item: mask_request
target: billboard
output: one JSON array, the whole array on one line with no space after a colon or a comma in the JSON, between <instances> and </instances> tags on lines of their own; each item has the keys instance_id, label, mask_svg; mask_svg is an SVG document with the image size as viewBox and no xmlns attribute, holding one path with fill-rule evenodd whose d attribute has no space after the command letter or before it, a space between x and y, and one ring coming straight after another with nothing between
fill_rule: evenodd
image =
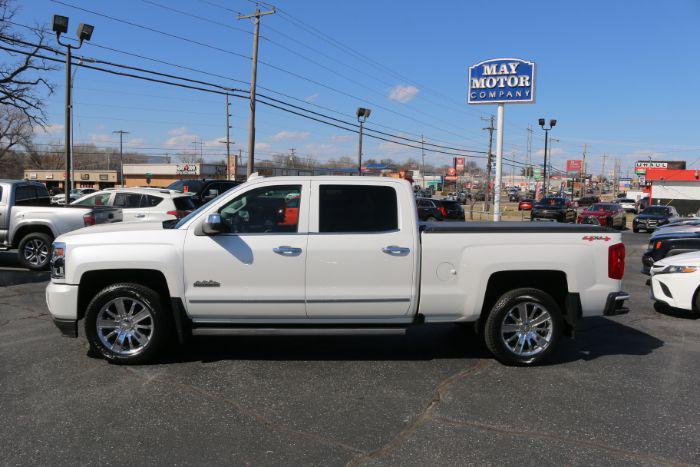
<instances>
[{"instance_id":1,"label":"billboard","mask_svg":"<svg viewBox=\"0 0 700 467\"><path fill-rule=\"evenodd\" d=\"M459 172L460 174L464 172L465 164L465 158L463 157L455 157L454 160L454 166L458 174Z\"/></svg>"},{"instance_id":2,"label":"billboard","mask_svg":"<svg viewBox=\"0 0 700 467\"><path fill-rule=\"evenodd\" d=\"M635 162L635 174L640 175L646 175L646 169L652 168L657 169L682 170L686 170L686 161L653 161L648 160L644 161L639 161Z\"/></svg>"},{"instance_id":3,"label":"billboard","mask_svg":"<svg viewBox=\"0 0 700 467\"><path fill-rule=\"evenodd\" d=\"M566 163L566 170L567 174L571 176L572 175L577 176L575 175L580 175L582 171L582 160L567 160Z\"/></svg>"},{"instance_id":4,"label":"billboard","mask_svg":"<svg viewBox=\"0 0 700 467\"><path fill-rule=\"evenodd\" d=\"M469 67L468 94L468 104L519 103L533 103L535 99L535 62L512 58L500 58L487 60Z\"/></svg>"}]
</instances>

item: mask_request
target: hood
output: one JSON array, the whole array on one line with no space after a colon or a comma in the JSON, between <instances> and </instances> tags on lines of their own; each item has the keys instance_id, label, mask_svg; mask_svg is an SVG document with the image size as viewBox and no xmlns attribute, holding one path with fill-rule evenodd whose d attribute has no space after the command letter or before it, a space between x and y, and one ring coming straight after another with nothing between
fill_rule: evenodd
<instances>
[{"instance_id":1,"label":"hood","mask_svg":"<svg viewBox=\"0 0 700 467\"><path fill-rule=\"evenodd\" d=\"M673 238L684 237L684 236L691 237L700 234L700 226L694 225L686 225L688 226L683 226L663 227L658 229L651 235L650 239L673 237Z\"/></svg>"},{"instance_id":2,"label":"hood","mask_svg":"<svg viewBox=\"0 0 700 467\"><path fill-rule=\"evenodd\" d=\"M700 266L700 251L693 252L687 253L667 257L654 263L654 266L667 266L671 265L678 266Z\"/></svg>"},{"instance_id":3,"label":"hood","mask_svg":"<svg viewBox=\"0 0 700 467\"><path fill-rule=\"evenodd\" d=\"M102 224L86 227L66 233L60 236L59 239L78 235L92 234L95 233L137 231L162 230L163 228L162 221L155 221L153 222L118 222L107 224Z\"/></svg>"},{"instance_id":4,"label":"hood","mask_svg":"<svg viewBox=\"0 0 700 467\"><path fill-rule=\"evenodd\" d=\"M580 215L586 217L584 216L603 217L608 216L613 214L613 212L611 211L598 211L600 210L593 211L589 211L583 210Z\"/></svg>"}]
</instances>

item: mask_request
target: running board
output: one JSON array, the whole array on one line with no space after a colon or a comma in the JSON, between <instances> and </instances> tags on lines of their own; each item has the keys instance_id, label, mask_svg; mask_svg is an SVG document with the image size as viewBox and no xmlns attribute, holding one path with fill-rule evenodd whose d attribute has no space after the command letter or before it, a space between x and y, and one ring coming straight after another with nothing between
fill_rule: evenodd
<instances>
[{"instance_id":1,"label":"running board","mask_svg":"<svg viewBox=\"0 0 700 467\"><path fill-rule=\"evenodd\" d=\"M310 327L306 328L294 327L279 327L275 328L271 327L232 327L228 328L218 327L196 327L192 329L192 335L199 336L277 336L281 335L292 336L309 336L328 335L332 336L341 335L405 335L406 331L406 327L387 327L383 328L373 327L338 328L318 327Z\"/></svg>"}]
</instances>

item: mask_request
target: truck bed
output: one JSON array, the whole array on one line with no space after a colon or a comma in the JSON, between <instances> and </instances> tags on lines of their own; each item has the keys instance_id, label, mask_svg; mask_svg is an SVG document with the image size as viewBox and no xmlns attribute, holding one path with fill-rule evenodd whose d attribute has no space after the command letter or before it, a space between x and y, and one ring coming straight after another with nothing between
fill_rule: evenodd
<instances>
[{"instance_id":1,"label":"truck bed","mask_svg":"<svg viewBox=\"0 0 700 467\"><path fill-rule=\"evenodd\" d=\"M421 224L421 231L424 233L496 233L500 232L507 233L538 233L542 232L553 233L614 233L616 231L607 227L585 224L568 224L562 223L541 221L533 222L434 222Z\"/></svg>"}]
</instances>

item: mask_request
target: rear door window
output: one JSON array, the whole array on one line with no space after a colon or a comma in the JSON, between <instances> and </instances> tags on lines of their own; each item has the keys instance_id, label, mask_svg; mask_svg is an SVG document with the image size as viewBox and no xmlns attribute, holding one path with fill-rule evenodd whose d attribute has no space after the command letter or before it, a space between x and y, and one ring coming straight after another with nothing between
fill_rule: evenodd
<instances>
[{"instance_id":1,"label":"rear door window","mask_svg":"<svg viewBox=\"0 0 700 467\"><path fill-rule=\"evenodd\" d=\"M398 206L396 192L392 187L384 186L352 185L321 185L319 196L319 232L328 233L356 233L390 231L398 229Z\"/></svg>"},{"instance_id":2,"label":"rear door window","mask_svg":"<svg viewBox=\"0 0 700 467\"><path fill-rule=\"evenodd\" d=\"M141 203L141 199L142 195L135 193L126 193L122 192L115 195L114 206L124 208L139 208Z\"/></svg>"},{"instance_id":3,"label":"rear door window","mask_svg":"<svg viewBox=\"0 0 700 467\"><path fill-rule=\"evenodd\" d=\"M141 199L141 207L154 207L161 203L163 200L163 198L158 196L150 195L143 195Z\"/></svg>"}]
</instances>

